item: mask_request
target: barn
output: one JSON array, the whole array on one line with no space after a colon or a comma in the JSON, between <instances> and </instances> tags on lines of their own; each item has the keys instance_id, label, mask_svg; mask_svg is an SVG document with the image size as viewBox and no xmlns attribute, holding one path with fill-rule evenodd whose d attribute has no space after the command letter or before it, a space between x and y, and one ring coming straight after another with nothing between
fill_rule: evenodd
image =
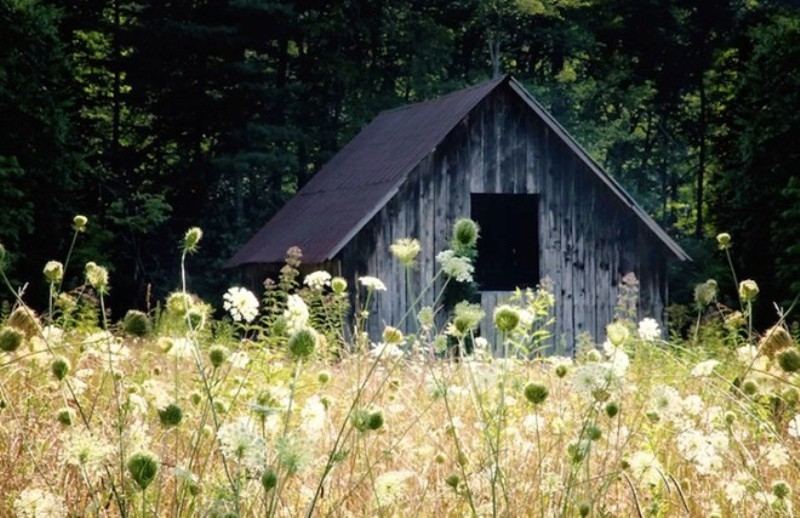
<instances>
[{"instance_id":1,"label":"barn","mask_svg":"<svg viewBox=\"0 0 800 518\"><path fill-rule=\"evenodd\" d=\"M690 259L680 246L613 180L515 78L504 76L428 101L381 112L308 181L226 264L240 269L253 286L278 270L289 247L300 246L307 270L323 268L352 282L358 275L377 275L389 288L377 298L371 321L375 329L400 321L408 306L404 269L390 254L389 245L398 238L417 237L423 248L410 292L417 293L436 276L435 254L448 247L450 229L457 218L472 217L482 228L476 271L480 300L488 313L516 287L534 286L547 276L556 294L556 341L562 344L574 344L577 336L586 331L599 340L613 314L619 282L624 275L632 271L640 281L639 315L662 319L668 296L667 262ZM421 303L432 305L435 289L427 292Z\"/></svg>"}]
</instances>

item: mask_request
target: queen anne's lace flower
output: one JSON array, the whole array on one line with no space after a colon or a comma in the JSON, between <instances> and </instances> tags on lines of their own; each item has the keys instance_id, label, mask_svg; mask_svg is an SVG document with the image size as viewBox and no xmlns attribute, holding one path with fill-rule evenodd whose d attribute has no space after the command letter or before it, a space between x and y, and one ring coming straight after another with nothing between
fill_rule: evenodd
<instances>
[{"instance_id":1,"label":"queen anne's lace flower","mask_svg":"<svg viewBox=\"0 0 800 518\"><path fill-rule=\"evenodd\" d=\"M284 319L286 320L288 331L291 334L306 327L309 319L309 311L307 305L300 296L292 294L288 296L287 303L287 307L283 314Z\"/></svg>"},{"instance_id":2,"label":"queen anne's lace flower","mask_svg":"<svg viewBox=\"0 0 800 518\"><path fill-rule=\"evenodd\" d=\"M369 290L376 291L386 291L386 287L384 283L379 279L375 277L367 276L363 276L358 279L359 283L363 286Z\"/></svg>"},{"instance_id":3,"label":"queen anne's lace flower","mask_svg":"<svg viewBox=\"0 0 800 518\"><path fill-rule=\"evenodd\" d=\"M789 422L787 432L791 437L800 439L800 414L796 414Z\"/></svg>"},{"instance_id":4,"label":"queen anne's lace flower","mask_svg":"<svg viewBox=\"0 0 800 518\"><path fill-rule=\"evenodd\" d=\"M63 461L68 464L76 466L88 473L93 473L103 466L113 449L105 439L101 437L84 430L75 430L70 433L66 433L62 435L62 445L61 454Z\"/></svg>"},{"instance_id":5,"label":"queen anne's lace flower","mask_svg":"<svg viewBox=\"0 0 800 518\"><path fill-rule=\"evenodd\" d=\"M652 318L645 318L639 322L638 329L638 333L641 339L647 341L653 341L659 339L661 335L660 327L657 321Z\"/></svg>"},{"instance_id":6,"label":"queen anne's lace flower","mask_svg":"<svg viewBox=\"0 0 800 518\"><path fill-rule=\"evenodd\" d=\"M707 360L698 363L691 371L691 377L703 377L710 376L714 369L719 363L717 360Z\"/></svg>"},{"instance_id":7,"label":"queen anne's lace flower","mask_svg":"<svg viewBox=\"0 0 800 518\"><path fill-rule=\"evenodd\" d=\"M330 285L331 279L331 275L326 271L316 271L309 274L304 278L304 284L310 288L314 290L322 291L325 287Z\"/></svg>"},{"instance_id":8,"label":"queen anne's lace flower","mask_svg":"<svg viewBox=\"0 0 800 518\"><path fill-rule=\"evenodd\" d=\"M394 471L386 472L378 476L375 480L375 496L378 504L382 507L387 507L393 505L404 496L408 490L408 482L416 475L411 471L404 470L402 471Z\"/></svg>"},{"instance_id":9,"label":"queen anne's lace flower","mask_svg":"<svg viewBox=\"0 0 800 518\"><path fill-rule=\"evenodd\" d=\"M436 255L436 260L441 264L442 270L447 276L452 278L459 282L465 283L473 280L474 267L468 258L457 256L453 250L445 250Z\"/></svg>"},{"instance_id":10,"label":"queen anne's lace flower","mask_svg":"<svg viewBox=\"0 0 800 518\"><path fill-rule=\"evenodd\" d=\"M263 468L266 456L266 445L252 420L245 416L242 416L232 422L228 422L219 427L217 434L219 440L222 453L228 459L239 463L249 469L258 470Z\"/></svg>"},{"instance_id":11,"label":"queen anne's lace flower","mask_svg":"<svg viewBox=\"0 0 800 518\"><path fill-rule=\"evenodd\" d=\"M257 299L253 293L246 289L241 287L231 287L223 296L224 303L223 304L224 309L229 312L234 321L238 322L243 321L248 323L253 321L257 317L259 304Z\"/></svg>"},{"instance_id":12,"label":"queen anne's lace flower","mask_svg":"<svg viewBox=\"0 0 800 518\"><path fill-rule=\"evenodd\" d=\"M63 498L54 494L38 488L27 488L21 492L14 501L13 506L16 516L20 518L55 518L66 517L67 513Z\"/></svg>"},{"instance_id":13,"label":"queen anne's lace flower","mask_svg":"<svg viewBox=\"0 0 800 518\"><path fill-rule=\"evenodd\" d=\"M645 451L637 451L629 458L628 462L630 466L632 475L634 479L648 485L656 485L662 482L662 468L657 458L653 453Z\"/></svg>"}]
</instances>

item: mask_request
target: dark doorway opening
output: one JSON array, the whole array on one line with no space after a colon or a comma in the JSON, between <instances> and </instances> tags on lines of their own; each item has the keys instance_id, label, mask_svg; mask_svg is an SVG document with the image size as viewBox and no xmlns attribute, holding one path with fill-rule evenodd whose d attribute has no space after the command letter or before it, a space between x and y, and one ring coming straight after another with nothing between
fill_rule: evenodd
<instances>
[{"instance_id":1,"label":"dark doorway opening","mask_svg":"<svg viewBox=\"0 0 800 518\"><path fill-rule=\"evenodd\" d=\"M471 217L480 225L480 238L477 245L478 255L476 266L476 279L481 291L508 291L516 288L535 287L539 280L538 194L480 194L472 193L471 198Z\"/></svg>"}]
</instances>

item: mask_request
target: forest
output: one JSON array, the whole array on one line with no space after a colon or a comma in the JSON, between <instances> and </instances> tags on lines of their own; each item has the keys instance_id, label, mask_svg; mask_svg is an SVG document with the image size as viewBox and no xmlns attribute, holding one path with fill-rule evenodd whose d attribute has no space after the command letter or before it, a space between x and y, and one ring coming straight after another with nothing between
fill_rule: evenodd
<instances>
[{"instance_id":1,"label":"forest","mask_svg":"<svg viewBox=\"0 0 800 518\"><path fill-rule=\"evenodd\" d=\"M224 261L378 111L431 97L507 72L523 82L593 155L691 253L693 265L674 271L673 298L683 303L692 297L686 286L728 267L702 251L717 231L730 232L739 245L735 264L760 279L764 296L756 314L773 313L772 302L788 304L800 289L800 184L796 172L800 103L800 15L792 2L744 0L516 0L283 2L258 0L185 2L3 0L0 10L0 200L0 240L9 251L11 278L28 282L57 251L67 248L72 214L86 214L95 228L76 259L94 259L125 275L115 286L114 309L145 305L148 292L163 297L165 280L175 275L171 246L190 224L206 230L208 252L200 259L203 272L218 272ZM225 275L199 275L194 284L200 294L219 296L225 288ZM43 303L47 290L31 284L28 294ZM723 291L733 297L732 283Z\"/></svg>"}]
</instances>

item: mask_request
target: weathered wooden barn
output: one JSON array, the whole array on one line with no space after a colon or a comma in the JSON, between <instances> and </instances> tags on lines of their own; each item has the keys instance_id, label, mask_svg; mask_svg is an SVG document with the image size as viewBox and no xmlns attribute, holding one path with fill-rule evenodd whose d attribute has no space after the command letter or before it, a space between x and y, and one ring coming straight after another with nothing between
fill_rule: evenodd
<instances>
[{"instance_id":1,"label":"weathered wooden barn","mask_svg":"<svg viewBox=\"0 0 800 518\"><path fill-rule=\"evenodd\" d=\"M401 237L417 237L423 246L411 293L416 293L436 275L435 255L447 247L452 223L460 217L473 217L482 227L476 270L482 304L488 312L516 286L534 286L544 277L551 279L556 296L557 342L569 344L584 330L600 340L616 303L618 281L632 271L640 281L640 314L662 318L667 299L667 261L689 259L677 243L611 178L518 81L508 75L434 99L382 112L336 155L227 263L231 267L241 267L254 285L281 265L288 247L300 246L305 264L344 276L352 283L357 275L375 275L385 282L389 290L377 297L374 329L399 321L407 307L403 268L389 253L389 244ZM432 304L434 290L429 290L422 303Z\"/></svg>"}]
</instances>

